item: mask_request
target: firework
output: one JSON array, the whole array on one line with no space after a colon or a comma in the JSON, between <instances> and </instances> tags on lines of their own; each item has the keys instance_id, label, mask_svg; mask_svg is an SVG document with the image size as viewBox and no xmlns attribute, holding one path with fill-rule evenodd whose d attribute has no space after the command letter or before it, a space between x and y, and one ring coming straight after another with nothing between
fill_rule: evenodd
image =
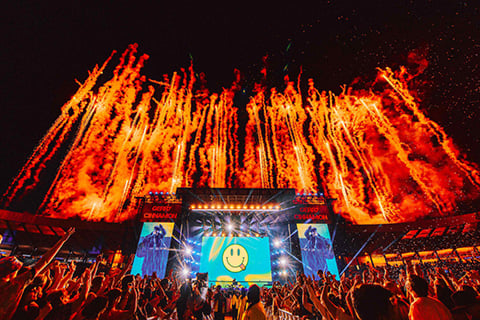
<instances>
[{"instance_id":1,"label":"firework","mask_svg":"<svg viewBox=\"0 0 480 320\"><path fill-rule=\"evenodd\" d=\"M282 93L272 88L268 95L266 89L258 86L246 107L248 118L245 123L239 123L239 106L234 105L234 97L240 89L240 77L237 70L234 85L219 94L211 94L204 88L202 76L196 77L191 67L159 81L147 80L140 72L148 55L136 57L137 48L134 44L123 53L111 79L101 85L98 79L105 69L111 57L100 67L96 67L69 102L64 105L59 116L7 190L3 198L3 206L7 207L37 186L43 169L64 144L71 143L38 212L65 218L76 216L89 220L123 221L136 215L131 199L153 191L173 192L179 187L194 187L293 188L302 193L315 193L321 190L334 199L334 209L351 221L358 223L378 223L408 221L424 216L453 214L460 202L479 198L480 176L476 165L465 160L442 128L423 113L409 90L404 68L397 75L389 69L379 70L379 79L384 89L356 92L345 88L340 95L316 90L313 80L309 80L307 93L303 95L297 84L288 80ZM200 79L200 89L195 90L194 83ZM239 133L240 125L245 127L244 135Z\"/></svg>"}]
</instances>

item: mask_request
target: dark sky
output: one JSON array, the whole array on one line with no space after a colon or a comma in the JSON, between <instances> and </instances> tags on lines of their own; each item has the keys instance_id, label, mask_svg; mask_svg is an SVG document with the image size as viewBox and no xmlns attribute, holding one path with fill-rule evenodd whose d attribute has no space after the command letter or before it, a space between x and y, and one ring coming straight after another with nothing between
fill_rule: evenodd
<instances>
[{"instance_id":1,"label":"dark sky","mask_svg":"<svg viewBox=\"0 0 480 320\"><path fill-rule=\"evenodd\" d=\"M480 113L480 5L474 5L474 1L319 1L314 5L292 0L289 5L236 2L225 1L223 6L210 6L203 0L189 6L180 1L153 1L148 4L136 1L121 5L119 1L98 1L87 4L83 1L67 1L56 3L52 1L7 1L1 5L0 22L2 83L0 87L0 189L2 193L43 135L59 114L60 108L78 88L75 79L82 81L95 64L103 62L114 49L121 52L131 43L139 43L139 52L150 55L144 71L149 78L160 79L164 73L171 73L189 65L192 56L196 72L206 72L210 90L216 91L231 84L235 67L243 72L247 89L258 78L263 56L268 56L272 84L281 84L285 72L295 77L302 65L304 79L314 77L317 88L340 92L340 85L352 83L359 76L373 81L376 67L396 67L406 63L408 53L413 51L425 54L430 65L421 77L423 108L428 115L443 126L471 161L480 162L480 135L478 130Z\"/></svg>"}]
</instances>

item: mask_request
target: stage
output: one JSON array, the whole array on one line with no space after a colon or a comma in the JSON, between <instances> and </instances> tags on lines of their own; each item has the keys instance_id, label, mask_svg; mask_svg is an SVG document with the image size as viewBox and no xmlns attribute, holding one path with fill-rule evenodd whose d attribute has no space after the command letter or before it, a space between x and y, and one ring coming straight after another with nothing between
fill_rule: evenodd
<instances>
[{"instance_id":1,"label":"stage","mask_svg":"<svg viewBox=\"0 0 480 320\"><path fill-rule=\"evenodd\" d=\"M139 208L139 212L143 225L132 270L133 274L151 274L155 272L160 278L172 270L187 278L195 278L198 273L208 274L209 285L231 286L234 282L246 287L253 283L270 286L274 281L286 281L295 277L297 272L315 276L318 270L327 271L338 276L338 270L331 238L331 213L328 200L321 194L298 194L292 189L227 189L213 188L199 189L179 188L175 194L151 192L144 197Z\"/></svg>"}]
</instances>

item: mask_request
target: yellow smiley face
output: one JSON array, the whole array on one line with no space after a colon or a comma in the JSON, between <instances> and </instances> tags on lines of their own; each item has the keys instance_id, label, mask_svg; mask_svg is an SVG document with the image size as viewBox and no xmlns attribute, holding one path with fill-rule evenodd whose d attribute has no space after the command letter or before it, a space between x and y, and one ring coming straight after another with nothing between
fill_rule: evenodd
<instances>
[{"instance_id":1,"label":"yellow smiley face","mask_svg":"<svg viewBox=\"0 0 480 320\"><path fill-rule=\"evenodd\" d=\"M248 254L246 250L243 246L236 244L232 244L225 249L223 253L223 263L225 267L228 271L236 273L245 270L248 263Z\"/></svg>"}]
</instances>

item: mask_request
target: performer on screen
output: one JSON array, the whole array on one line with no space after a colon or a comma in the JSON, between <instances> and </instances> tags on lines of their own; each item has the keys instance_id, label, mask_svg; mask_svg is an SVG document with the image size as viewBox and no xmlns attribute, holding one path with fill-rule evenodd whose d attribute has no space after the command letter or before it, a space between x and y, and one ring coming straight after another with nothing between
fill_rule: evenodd
<instances>
[{"instance_id":1,"label":"performer on screen","mask_svg":"<svg viewBox=\"0 0 480 320\"><path fill-rule=\"evenodd\" d=\"M151 275L154 271L159 275L164 274L165 265L165 261L162 261L164 257L164 253L166 246L163 240L166 234L166 231L162 225L163 224L159 224L154 227L153 232L143 238L139 243L137 250L137 257L144 257L142 267L142 271L143 275Z\"/></svg>"},{"instance_id":2,"label":"performer on screen","mask_svg":"<svg viewBox=\"0 0 480 320\"><path fill-rule=\"evenodd\" d=\"M303 249L305 254L308 265L315 270L319 270L326 271L327 267L326 259L333 259L334 257L332 248L330 240L326 238L319 235L316 228L317 227L309 226L305 232L305 238L307 239L307 243Z\"/></svg>"}]
</instances>

